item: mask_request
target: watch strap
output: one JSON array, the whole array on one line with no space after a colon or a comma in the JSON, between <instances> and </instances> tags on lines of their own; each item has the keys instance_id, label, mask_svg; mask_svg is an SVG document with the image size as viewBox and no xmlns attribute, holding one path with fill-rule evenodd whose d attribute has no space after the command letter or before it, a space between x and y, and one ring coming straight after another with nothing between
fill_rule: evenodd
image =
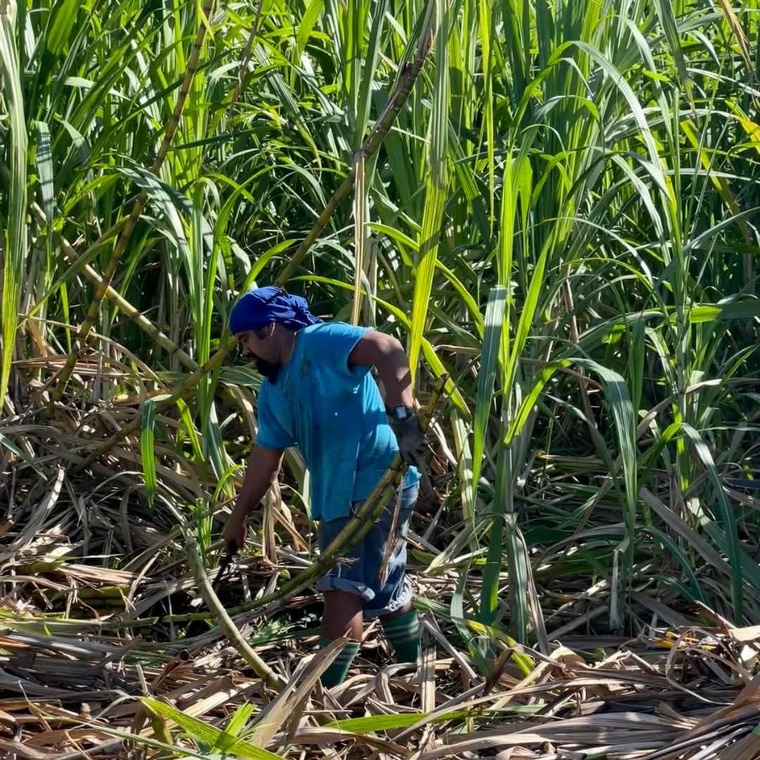
<instances>
[{"instance_id":1,"label":"watch strap","mask_svg":"<svg viewBox=\"0 0 760 760\"><path fill-rule=\"evenodd\" d=\"M401 404L390 409L389 416L396 421L401 422L406 420L414 416L414 410L410 407Z\"/></svg>"}]
</instances>

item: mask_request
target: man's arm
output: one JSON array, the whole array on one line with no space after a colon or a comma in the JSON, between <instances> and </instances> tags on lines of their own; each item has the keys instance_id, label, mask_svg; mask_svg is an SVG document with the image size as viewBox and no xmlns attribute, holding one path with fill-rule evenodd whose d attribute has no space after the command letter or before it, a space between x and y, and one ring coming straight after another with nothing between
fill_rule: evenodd
<instances>
[{"instance_id":1,"label":"man's arm","mask_svg":"<svg viewBox=\"0 0 760 760\"><path fill-rule=\"evenodd\" d=\"M280 450L265 449L259 446L254 446L248 461L242 489L237 499L231 515L224 530L223 537L226 545L234 541L238 548L242 548L247 531L246 524L246 519L258 506L268 490L275 481L279 472L284 452Z\"/></svg>"},{"instance_id":2,"label":"man's arm","mask_svg":"<svg viewBox=\"0 0 760 760\"><path fill-rule=\"evenodd\" d=\"M411 382L411 374L407 357L402 345L395 337L376 331L369 331L361 337L348 357L349 366L376 366L386 394L386 404L391 409L401 405L413 408L413 398Z\"/></svg>"},{"instance_id":3,"label":"man's arm","mask_svg":"<svg viewBox=\"0 0 760 760\"><path fill-rule=\"evenodd\" d=\"M386 334L370 330L361 337L348 357L349 366L375 366L385 389L386 404L390 414L389 421L397 440L401 456L408 464L416 466L420 474L431 505L437 504L437 499L428 475L424 457L428 449L427 439L414 412L409 415L397 416L394 411L405 412L398 407L403 406L413 410L413 399L410 368L406 354L400 342L395 338Z\"/></svg>"}]
</instances>

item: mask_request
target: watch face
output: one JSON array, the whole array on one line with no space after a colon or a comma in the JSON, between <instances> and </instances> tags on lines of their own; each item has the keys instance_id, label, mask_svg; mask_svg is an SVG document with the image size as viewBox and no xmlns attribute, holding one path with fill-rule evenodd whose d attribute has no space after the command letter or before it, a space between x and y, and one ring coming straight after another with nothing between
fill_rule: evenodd
<instances>
[{"instance_id":1,"label":"watch face","mask_svg":"<svg viewBox=\"0 0 760 760\"><path fill-rule=\"evenodd\" d=\"M402 421L406 419L410 416L409 410L404 406L399 406L394 409L394 416L397 420Z\"/></svg>"}]
</instances>

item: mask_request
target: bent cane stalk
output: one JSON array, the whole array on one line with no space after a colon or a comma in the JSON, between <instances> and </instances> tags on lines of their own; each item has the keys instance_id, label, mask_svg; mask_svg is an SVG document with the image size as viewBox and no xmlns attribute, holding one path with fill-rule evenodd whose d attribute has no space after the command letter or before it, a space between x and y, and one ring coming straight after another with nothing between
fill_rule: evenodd
<instances>
[{"instance_id":1,"label":"bent cane stalk","mask_svg":"<svg viewBox=\"0 0 760 760\"><path fill-rule=\"evenodd\" d=\"M125 316L131 320L171 357L175 357L185 368L191 371L197 369L198 365L182 348L177 345L164 333L160 330L121 294L110 285L106 284L103 277L89 264L85 264L81 270L82 274L98 288L103 287L105 297ZM65 260L73 266L80 257L72 245L63 235L59 234L58 237ZM45 213L36 202L32 202L29 206L32 215L42 229L47 227L48 221ZM0 177L6 178L7 167L0 165ZM95 245L114 232L113 227L98 240ZM87 251L80 256L87 257Z\"/></svg>"},{"instance_id":2,"label":"bent cane stalk","mask_svg":"<svg viewBox=\"0 0 760 760\"><path fill-rule=\"evenodd\" d=\"M105 282L103 277L89 264L84 264L81 268L81 273L98 288L103 288L105 297L125 316L131 320L171 357L175 357L186 369L192 371L198 368L198 363L159 329L121 294L110 285ZM83 253L78 253L72 244L60 232L56 234L66 261L73 267L78 260L87 258L89 253L115 235L127 220L123 219L106 231ZM41 229L47 228L49 221L44 211L37 202L33 201L29 205L30 213ZM0 162L0 179L10 184L10 169ZM38 303L35 309L40 307Z\"/></svg>"},{"instance_id":3,"label":"bent cane stalk","mask_svg":"<svg viewBox=\"0 0 760 760\"><path fill-rule=\"evenodd\" d=\"M178 401L192 395L195 391L195 386L204 375L220 367L226 355L237 343L236 339L230 336L220 349L203 365L199 367L175 386L166 399L155 404L155 411L170 407ZM122 439L140 430L142 423L142 414L138 416L112 436L97 447L79 464L73 468L73 472L81 472L116 445Z\"/></svg>"},{"instance_id":4,"label":"bent cane stalk","mask_svg":"<svg viewBox=\"0 0 760 760\"><path fill-rule=\"evenodd\" d=\"M398 454L383 477L355 515L327 548L307 569L300 573L274 593L260 598L248 606L249 610L265 608L260 614L269 614L325 574L338 560L341 552L353 548L368 532L379 517L387 502L399 484L404 471L404 462ZM427 406L419 416L422 429L427 430L449 377L445 374L437 379Z\"/></svg>"},{"instance_id":5,"label":"bent cane stalk","mask_svg":"<svg viewBox=\"0 0 760 760\"><path fill-rule=\"evenodd\" d=\"M254 651L240 632L218 598L208 578L194 538L190 530L183 526L189 560L200 592L209 609L214 613L220 629L237 649L243 658L260 678L264 681L265 685L277 691L281 691L287 683L272 671L269 667Z\"/></svg>"},{"instance_id":6,"label":"bent cane stalk","mask_svg":"<svg viewBox=\"0 0 760 760\"><path fill-rule=\"evenodd\" d=\"M170 145L177 130L192 83L199 64L202 48L208 29L208 20L211 16L215 0L207 0L201 12L201 19L188 61L184 79L180 88L174 110L167 124L165 134L150 172L158 176L169 150ZM81 350L98 316L104 297L146 204L148 196L147 191L141 191L137 198L117 243L88 310L87 315L78 332L78 339ZM74 349L68 357L52 396L54 402L60 402L78 358L78 351Z\"/></svg>"},{"instance_id":7,"label":"bent cane stalk","mask_svg":"<svg viewBox=\"0 0 760 760\"><path fill-rule=\"evenodd\" d=\"M260 610L261 615L270 614L319 578L338 562L340 553L354 547L367 533L378 519L388 500L397 487L404 470L403 460L397 455L383 477L355 515L327 548L309 567L281 587L278 591L230 611L234 613ZM445 374L437 379L427 406L419 415L421 427L427 429L448 380ZM208 588L203 590L204 599L214 612L221 604L207 579ZM197 613L170 617L174 621L200 620L209 616ZM151 619L153 624L169 621L170 615ZM122 621L119 626L127 628L127 621ZM134 623L141 625L147 621L141 620Z\"/></svg>"}]
</instances>

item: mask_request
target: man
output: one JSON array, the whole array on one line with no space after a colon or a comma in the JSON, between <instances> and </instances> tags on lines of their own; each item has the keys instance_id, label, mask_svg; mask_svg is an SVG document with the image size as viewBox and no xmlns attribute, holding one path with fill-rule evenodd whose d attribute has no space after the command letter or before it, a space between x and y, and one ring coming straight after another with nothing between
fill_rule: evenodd
<instances>
[{"instance_id":1,"label":"man","mask_svg":"<svg viewBox=\"0 0 760 760\"><path fill-rule=\"evenodd\" d=\"M400 342L387 334L338 322L325 323L311 315L306 300L272 286L247 291L236 303L230 316L230 329L264 378L258 397L258 435L248 463L243 486L224 532L225 541L243 547L247 531L245 518L255 509L279 474L285 448L297 445L310 471L312 517L319 522L319 547L326 549L378 483L399 451L407 462L421 461L427 442L415 415L408 361ZM416 661L419 654L419 623L411 602L411 590L405 574L407 531L418 493L420 476L416 467L408 467L401 485L400 506L393 535L392 521L398 498L392 499L375 525L354 549L317 582L317 589L323 593L324 608L320 631L320 647L346 635L350 641L321 678L327 689L342 682L359 650L364 618L378 617L399 662ZM370 370L374 365L384 386L388 413ZM384 561L388 540L394 546L388 562Z\"/></svg>"}]
</instances>

